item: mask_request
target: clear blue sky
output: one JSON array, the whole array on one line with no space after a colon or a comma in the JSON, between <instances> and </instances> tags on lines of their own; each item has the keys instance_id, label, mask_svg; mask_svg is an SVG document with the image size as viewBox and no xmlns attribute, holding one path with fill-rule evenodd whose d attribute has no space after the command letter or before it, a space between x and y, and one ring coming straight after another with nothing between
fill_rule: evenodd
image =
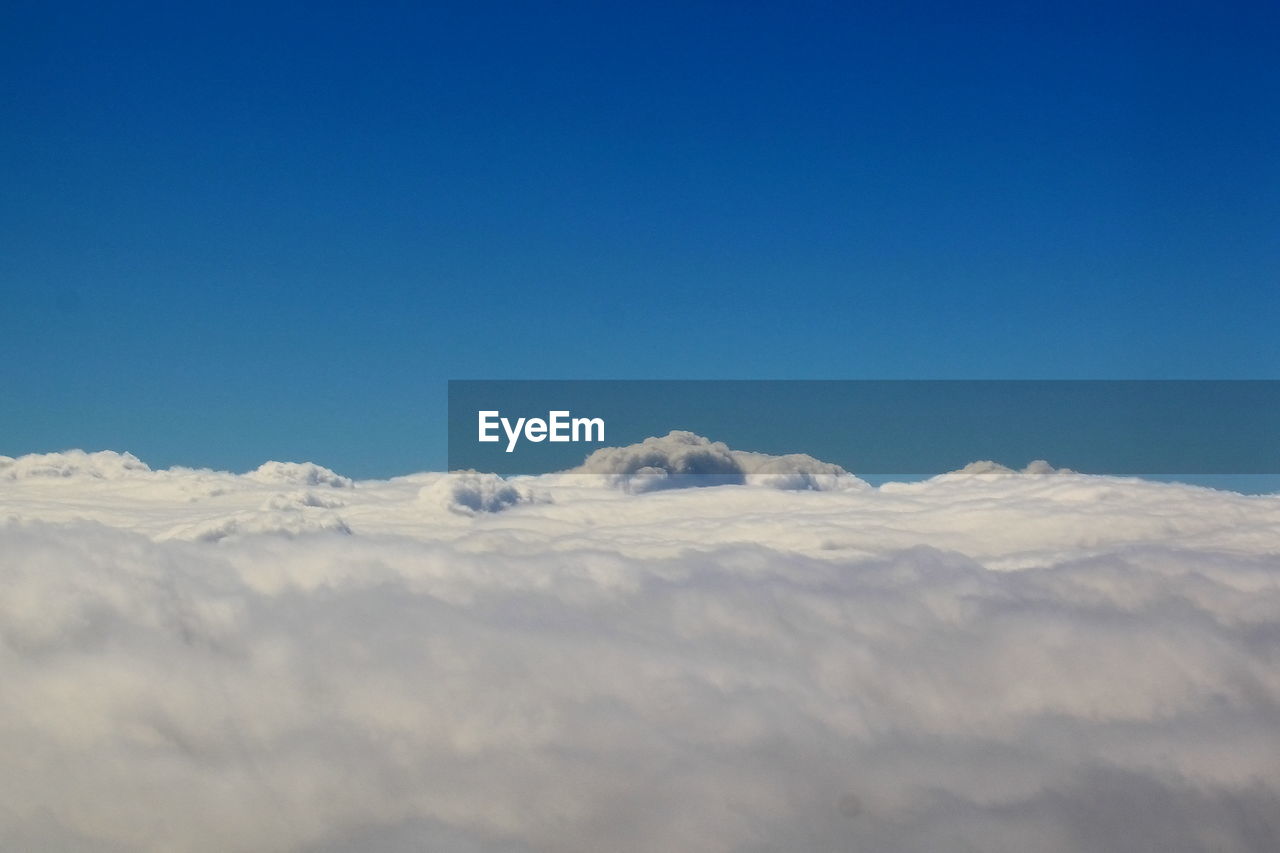
<instances>
[{"instance_id":1,"label":"clear blue sky","mask_svg":"<svg viewBox=\"0 0 1280 853\"><path fill-rule=\"evenodd\" d=\"M227 4L6 3L0 13L0 454L74 448L131 450L151 463L248 468L268 458L313 460L359 477L443 466L446 378L1280 378L1280 4L1262 3L858 3L716 4L684 3Z\"/></svg>"}]
</instances>

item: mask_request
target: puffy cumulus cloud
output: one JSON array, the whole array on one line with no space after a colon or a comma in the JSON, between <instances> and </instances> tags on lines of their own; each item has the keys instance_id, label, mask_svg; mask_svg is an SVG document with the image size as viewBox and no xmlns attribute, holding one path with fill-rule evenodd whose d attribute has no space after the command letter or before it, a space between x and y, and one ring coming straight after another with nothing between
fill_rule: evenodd
<instances>
[{"instance_id":1,"label":"puffy cumulus cloud","mask_svg":"<svg viewBox=\"0 0 1280 853\"><path fill-rule=\"evenodd\" d=\"M580 466L568 473L603 475L608 483L634 493L682 485L694 486L744 483L743 471L726 444L711 441L688 431L672 431L667 436L647 438L640 443L621 447L607 447L592 452Z\"/></svg>"},{"instance_id":2,"label":"puffy cumulus cloud","mask_svg":"<svg viewBox=\"0 0 1280 853\"><path fill-rule=\"evenodd\" d=\"M455 513L468 514L497 512L520 503L540 502L549 500L545 496L516 486L506 479L495 474L472 471L461 471L448 474L419 490L419 500L427 505L443 507Z\"/></svg>"},{"instance_id":3,"label":"puffy cumulus cloud","mask_svg":"<svg viewBox=\"0 0 1280 853\"><path fill-rule=\"evenodd\" d=\"M724 444L687 431L675 430L662 437L651 437L630 446L602 448L589 455L582 465L568 473L603 475L608 483L631 493L673 488L743 484L790 490L832 490L865 488L866 484L837 465L820 461L804 454L773 455L733 450Z\"/></svg>"},{"instance_id":4,"label":"puffy cumulus cloud","mask_svg":"<svg viewBox=\"0 0 1280 853\"><path fill-rule=\"evenodd\" d=\"M0 479L15 480L31 478L87 478L111 480L150 474L152 469L132 454L104 451L89 453L82 450L70 450L62 452L26 455L16 458L0 455Z\"/></svg>"},{"instance_id":5,"label":"puffy cumulus cloud","mask_svg":"<svg viewBox=\"0 0 1280 853\"><path fill-rule=\"evenodd\" d=\"M784 490L804 490L823 491L852 490L868 488L868 484L844 470L841 466L821 461L805 454L789 454L777 456L743 451L733 451L733 456L743 471L745 484Z\"/></svg>"},{"instance_id":6,"label":"puffy cumulus cloud","mask_svg":"<svg viewBox=\"0 0 1280 853\"><path fill-rule=\"evenodd\" d=\"M352 488L354 484L351 479L340 475L329 469L314 463L300 463L269 461L244 476L248 479L264 483L306 486L328 486L334 488Z\"/></svg>"},{"instance_id":7,"label":"puffy cumulus cloud","mask_svg":"<svg viewBox=\"0 0 1280 853\"><path fill-rule=\"evenodd\" d=\"M1274 851L1280 844L1280 499L1085 475L968 477L826 492L742 488L669 490L640 497L554 477L504 481L468 473L360 483L339 508L311 505L309 493L232 477L227 492L192 504L173 489L94 479L51 492L39 479L0 482L0 537L0 757L0 849L127 851L563 851L966 850L999 851ZM273 531L265 520L340 512L351 533ZM222 523L243 520L231 535L168 537L175 526ZM504 488L546 490L554 501L506 503ZM454 489L505 511L456 511Z\"/></svg>"},{"instance_id":8,"label":"puffy cumulus cloud","mask_svg":"<svg viewBox=\"0 0 1280 853\"><path fill-rule=\"evenodd\" d=\"M1045 460L1034 460L1019 471L996 462L988 460L971 462L958 470L938 476L944 478L953 478L963 476L1001 476L1016 475L1039 476L1059 474L1074 474L1070 469L1055 467Z\"/></svg>"}]
</instances>

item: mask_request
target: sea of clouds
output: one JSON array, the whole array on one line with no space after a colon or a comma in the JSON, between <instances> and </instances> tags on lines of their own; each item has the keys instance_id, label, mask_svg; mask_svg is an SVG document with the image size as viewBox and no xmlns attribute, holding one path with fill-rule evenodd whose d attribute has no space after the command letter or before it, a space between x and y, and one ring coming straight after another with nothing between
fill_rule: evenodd
<instances>
[{"instance_id":1,"label":"sea of clouds","mask_svg":"<svg viewBox=\"0 0 1280 853\"><path fill-rule=\"evenodd\" d=\"M355 482L317 465L270 462L247 474L188 469L153 470L130 454L66 452L0 460L0 851L442 851L618 851L1007 851L1011 853L1280 850L1280 498L1070 473L1040 463L1018 473L989 463L921 482L870 486L845 470L807 457L748 454L685 432L598 452L573 472L506 479L473 471Z\"/></svg>"}]
</instances>

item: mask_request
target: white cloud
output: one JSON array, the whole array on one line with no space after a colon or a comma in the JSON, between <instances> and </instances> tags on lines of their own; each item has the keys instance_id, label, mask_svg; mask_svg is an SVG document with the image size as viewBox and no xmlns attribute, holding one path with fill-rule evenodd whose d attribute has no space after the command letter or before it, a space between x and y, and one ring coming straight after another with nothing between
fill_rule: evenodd
<instances>
[{"instance_id":1,"label":"white cloud","mask_svg":"<svg viewBox=\"0 0 1280 853\"><path fill-rule=\"evenodd\" d=\"M483 512L497 512L520 503L536 502L547 498L533 494L527 489L520 489L507 480L494 474L471 471L452 472L422 488L419 493L419 499L429 505L443 507L453 512L468 515Z\"/></svg>"},{"instance_id":2,"label":"white cloud","mask_svg":"<svg viewBox=\"0 0 1280 853\"><path fill-rule=\"evenodd\" d=\"M984 475L1015 475L1020 473L1024 475L1037 475L1070 474L1070 469L1057 469L1045 460L1035 460L1031 462L1020 471L990 460L971 462L959 470L938 476L952 478L959 475L973 476Z\"/></svg>"},{"instance_id":3,"label":"white cloud","mask_svg":"<svg viewBox=\"0 0 1280 853\"><path fill-rule=\"evenodd\" d=\"M261 510L304 510L308 508L315 508L336 509L346 505L346 501L340 498L307 490L297 490L292 492L272 495L262 506Z\"/></svg>"},{"instance_id":4,"label":"white cloud","mask_svg":"<svg viewBox=\"0 0 1280 853\"><path fill-rule=\"evenodd\" d=\"M294 536L310 533L330 532L350 535L351 530L341 516L332 512L308 512L306 504L288 505L288 498L283 501L273 499L267 502L267 506L284 504L283 508L275 508L240 512L187 524L179 524L162 537L213 542L230 536L271 534Z\"/></svg>"},{"instance_id":5,"label":"white cloud","mask_svg":"<svg viewBox=\"0 0 1280 853\"><path fill-rule=\"evenodd\" d=\"M1280 842L1280 533L1280 499L1088 476L951 476L919 483L819 492L729 486L634 495L561 476L421 475L331 492L319 481L176 470L112 479L84 469L74 474L0 479L0 735L0 849L162 851L761 851L765 850L1274 851ZM610 474L634 477L643 467L696 474L730 459L744 478L762 471L737 451L691 442L689 448L619 455Z\"/></svg>"},{"instance_id":6,"label":"white cloud","mask_svg":"<svg viewBox=\"0 0 1280 853\"><path fill-rule=\"evenodd\" d=\"M311 463L297 463L269 461L244 476L250 479L265 483L297 485L302 486L329 486L335 488L350 488L354 485L351 479L337 474L328 468Z\"/></svg>"},{"instance_id":7,"label":"white cloud","mask_svg":"<svg viewBox=\"0 0 1280 853\"><path fill-rule=\"evenodd\" d=\"M634 494L661 489L745 484L777 489L826 491L865 488L866 484L837 465L823 462L803 454L773 455L732 450L725 445L687 431L675 430L662 437L652 437L630 446L603 448L590 454L584 464L568 473L602 475L608 484Z\"/></svg>"},{"instance_id":8,"label":"white cloud","mask_svg":"<svg viewBox=\"0 0 1280 853\"><path fill-rule=\"evenodd\" d=\"M16 458L0 455L0 479L15 480L31 478L70 478L119 479L149 474L152 470L133 454L108 451L89 453L79 450L41 454L31 454Z\"/></svg>"}]
</instances>

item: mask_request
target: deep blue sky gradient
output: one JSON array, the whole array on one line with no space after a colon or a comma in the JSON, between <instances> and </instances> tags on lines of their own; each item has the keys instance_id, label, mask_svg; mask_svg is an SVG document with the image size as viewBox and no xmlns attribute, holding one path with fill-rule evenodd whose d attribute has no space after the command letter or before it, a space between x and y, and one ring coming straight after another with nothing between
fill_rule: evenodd
<instances>
[{"instance_id":1,"label":"deep blue sky gradient","mask_svg":"<svg viewBox=\"0 0 1280 853\"><path fill-rule=\"evenodd\" d=\"M247 469L268 458L314 460L358 477L443 467L446 378L1280 378L1280 4L1268 3L653 3L261 4L167 5L12 2L0 9L0 454L72 448L131 450L149 462Z\"/></svg>"}]
</instances>

